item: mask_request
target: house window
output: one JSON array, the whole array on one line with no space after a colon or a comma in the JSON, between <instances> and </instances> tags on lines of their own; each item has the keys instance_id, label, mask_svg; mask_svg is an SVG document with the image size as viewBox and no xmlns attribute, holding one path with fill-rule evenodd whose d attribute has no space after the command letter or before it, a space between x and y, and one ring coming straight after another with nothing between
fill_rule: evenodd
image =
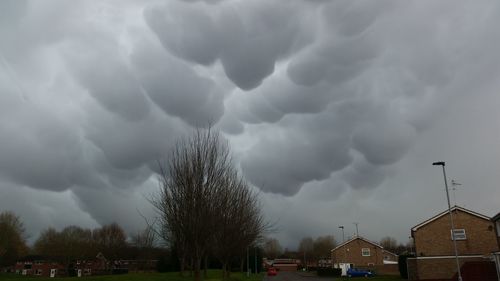
<instances>
[{"instance_id":1,"label":"house window","mask_svg":"<svg viewBox=\"0 0 500 281\"><path fill-rule=\"evenodd\" d=\"M370 256L370 249L368 248L362 248L362 256Z\"/></svg>"},{"instance_id":2,"label":"house window","mask_svg":"<svg viewBox=\"0 0 500 281\"><path fill-rule=\"evenodd\" d=\"M466 236L465 229L453 229L455 230L451 232L451 239L453 240L455 237L455 240L466 240Z\"/></svg>"},{"instance_id":3,"label":"house window","mask_svg":"<svg viewBox=\"0 0 500 281\"><path fill-rule=\"evenodd\" d=\"M42 275L42 269L38 269L35 271L35 275Z\"/></svg>"}]
</instances>

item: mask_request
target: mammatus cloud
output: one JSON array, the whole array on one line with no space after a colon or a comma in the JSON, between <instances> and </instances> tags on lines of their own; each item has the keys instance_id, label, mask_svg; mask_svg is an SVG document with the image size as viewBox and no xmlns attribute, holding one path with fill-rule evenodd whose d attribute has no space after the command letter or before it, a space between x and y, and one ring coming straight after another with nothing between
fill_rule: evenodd
<instances>
[{"instance_id":1,"label":"mammatus cloud","mask_svg":"<svg viewBox=\"0 0 500 281\"><path fill-rule=\"evenodd\" d=\"M154 191L156 160L166 157L175 140L197 127L212 124L223 131L232 144L236 161L245 177L267 196L283 195L294 198L332 200L350 192L369 191L389 181L398 165L432 126L434 118L447 109L449 100L464 100L471 91L488 87L498 74L498 17L500 9L498 3L457 3L450 1L411 1L404 4L394 1L262 1L156 1L144 3L130 0L117 5L111 2L80 2L52 1L42 4L32 1L3 1L0 6L0 184L21 190L51 191L51 198L70 198L86 216L86 225L120 220L119 212L135 216L123 207L139 202L137 208L147 205L141 193ZM134 221L118 221L131 229L142 219L136 213Z\"/></svg>"}]
</instances>

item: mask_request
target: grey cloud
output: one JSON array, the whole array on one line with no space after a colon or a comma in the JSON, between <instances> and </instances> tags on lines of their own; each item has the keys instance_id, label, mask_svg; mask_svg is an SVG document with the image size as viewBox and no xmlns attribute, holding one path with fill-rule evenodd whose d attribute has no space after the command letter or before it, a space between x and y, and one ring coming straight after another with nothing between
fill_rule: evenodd
<instances>
[{"instance_id":1,"label":"grey cloud","mask_svg":"<svg viewBox=\"0 0 500 281\"><path fill-rule=\"evenodd\" d=\"M385 165L392 164L400 159L407 151L411 145L413 140L416 136L415 129L409 125L394 118L391 119L364 125L362 125L353 133L353 147L362 153L369 162L376 165Z\"/></svg>"},{"instance_id":2,"label":"grey cloud","mask_svg":"<svg viewBox=\"0 0 500 281\"><path fill-rule=\"evenodd\" d=\"M150 109L150 104L144 95L139 83L131 71L127 66L124 59L120 58L116 52L117 45L113 42L95 42L91 45L83 44L77 41L78 45L74 44L68 45L65 51L67 58L68 67L75 72L75 76L90 93L99 103L109 110L128 120L135 121L142 119L147 115Z\"/></svg>"},{"instance_id":3,"label":"grey cloud","mask_svg":"<svg viewBox=\"0 0 500 281\"><path fill-rule=\"evenodd\" d=\"M216 123L223 114L224 110L223 99L223 90L210 79L199 75L191 68L183 62L171 57L158 48L143 48L140 45L132 55L132 61L135 67L141 82L149 97L161 108L167 113L173 116L177 116L194 126L202 126L209 122Z\"/></svg>"},{"instance_id":4,"label":"grey cloud","mask_svg":"<svg viewBox=\"0 0 500 281\"><path fill-rule=\"evenodd\" d=\"M324 135L329 138L310 138L306 135L298 135L284 130L276 134L275 138L266 137L262 138L256 146L252 147L242 160L242 169L246 176L254 185L258 186L265 191L290 195L296 194L304 183L314 180L322 180L328 178L332 171L341 169L349 164L351 160L347 147L349 140L334 133L330 135Z\"/></svg>"},{"instance_id":5,"label":"grey cloud","mask_svg":"<svg viewBox=\"0 0 500 281\"><path fill-rule=\"evenodd\" d=\"M0 3L0 137L0 204L31 217L26 221L37 230L44 223L58 226L75 221L91 226L116 220L131 230L142 223L133 207L148 207L142 195L156 189L157 160L165 156L177 138L210 122L226 134L236 153L235 161L250 182L263 191L262 197L273 202L265 206L266 214L281 216L286 224L307 221L309 228L334 232L324 222L339 212L347 222L362 219L376 221L378 217L392 211L379 207L383 202L423 198L416 187L429 192L432 180L419 181L433 156L440 155L462 165L465 149L469 158L475 158L464 142L447 155L448 143L454 143L463 124L478 136L473 140L495 140L495 111L499 57L496 53L500 46L498 23L500 7L495 3L459 3L452 1L411 1L404 5L393 1L256 1L170 1L161 5L123 0L119 6L109 2L70 2L59 1L4 1ZM482 159L492 157L491 143L475 146ZM300 239L305 231L285 226L287 240ZM474 175L464 167L460 170L483 185L479 171ZM16 207L6 200L28 200ZM471 112L483 113L485 118L477 120ZM295 206L293 212L285 212L287 204ZM486 184L495 190L491 176ZM391 181L396 170L398 181ZM37 200L46 193L48 200ZM406 230L398 229L401 238ZM465 121L456 121L461 114ZM42 221L40 213L49 218Z\"/></svg>"},{"instance_id":6,"label":"grey cloud","mask_svg":"<svg viewBox=\"0 0 500 281\"><path fill-rule=\"evenodd\" d=\"M305 28L301 24L307 25L298 17L301 6L298 1L284 7L277 2L262 1L257 3L244 2L237 8L224 2L217 6L203 7L191 4L182 4L152 7L145 12L145 19L158 36L166 48L185 59L207 65L219 58L227 75L240 89L249 90L261 85L262 80L273 73L276 61L288 54L290 50L299 48L306 43L307 37L298 35L301 30ZM177 19L176 23L181 27L174 29L171 23Z\"/></svg>"}]
</instances>

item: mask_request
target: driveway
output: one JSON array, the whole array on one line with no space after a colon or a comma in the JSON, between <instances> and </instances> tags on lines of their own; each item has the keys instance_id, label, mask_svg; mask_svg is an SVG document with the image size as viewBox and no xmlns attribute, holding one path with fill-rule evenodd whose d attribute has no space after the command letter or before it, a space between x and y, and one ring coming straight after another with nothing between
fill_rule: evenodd
<instances>
[{"instance_id":1,"label":"driveway","mask_svg":"<svg viewBox=\"0 0 500 281\"><path fill-rule=\"evenodd\" d=\"M266 275L263 280L264 281L331 281L334 279L331 277L318 277L315 273L303 272L284 272L280 271L276 276L268 276Z\"/></svg>"}]
</instances>

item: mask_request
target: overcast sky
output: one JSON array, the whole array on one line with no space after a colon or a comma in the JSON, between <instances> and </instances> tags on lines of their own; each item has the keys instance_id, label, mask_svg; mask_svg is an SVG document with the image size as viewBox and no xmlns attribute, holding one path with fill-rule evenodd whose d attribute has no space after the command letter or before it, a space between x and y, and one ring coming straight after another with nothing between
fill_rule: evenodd
<instances>
[{"instance_id":1,"label":"overcast sky","mask_svg":"<svg viewBox=\"0 0 500 281\"><path fill-rule=\"evenodd\" d=\"M176 139L190 133L195 127L213 123L230 142L237 165L261 196L265 217L276 224L276 236L285 247L295 249L301 237L333 234L341 241L340 225L344 225L347 237L355 234L354 222L359 223L359 234L375 242L388 235L406 244L412 226L447 208L442 171L430 163L445 160L448 177L462 184L451 195L452 202L489 216L500 212L500 110L500 1L468 1L277 0L163 1L39 1L5 0L0 2L0 211L11 210L22 217L32 241L46 227L60 228L73 224L89 228L116 221L130 233L145 226L141 214L152 218L152 208L146 199L158 189L155 173L157 160L166 157Z\"/></svg>"}]
</instances>

